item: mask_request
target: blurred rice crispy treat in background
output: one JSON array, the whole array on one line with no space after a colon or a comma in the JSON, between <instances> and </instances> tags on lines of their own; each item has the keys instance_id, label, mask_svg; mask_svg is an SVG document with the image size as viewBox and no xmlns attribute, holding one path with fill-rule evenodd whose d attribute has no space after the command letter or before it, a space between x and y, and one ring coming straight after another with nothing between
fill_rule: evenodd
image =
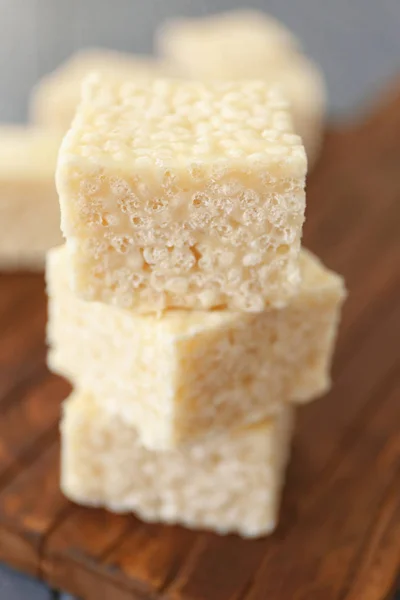
<instances>
[{"instance_id":1,"label":"blurred rice crispy treat in background","mask_svg":"<svg viewBox=\"0 0 400 600\"><path fill-rule=\"evenodd\" d=\"M43 78L32 91L30 102L30 117L32 122L42 127L58 129L65 132L70 126L81 97L81 88L83 80L91 71L96 71L116 80L145 79L169 75L170 71L165 62L159 61L149 56L132 55L104 49L86 49L76 53L53 72Z\"/></svg>"},{"instance_id":2,"label":"blurred rice crispy treat in background","mask_svg":"<svg viewBox=\"0 0 400 600\"><path fill-rule=\"evenodd\" d=\"M56 161L61 138L60 134L32 127L16 126L2 126L0 130L0 270L13 270L17 269L39 271L44 269L46 252L52 247L60 244L62 240L60 225L60 209L54 180Z\"/></svg>"}]
</instances>

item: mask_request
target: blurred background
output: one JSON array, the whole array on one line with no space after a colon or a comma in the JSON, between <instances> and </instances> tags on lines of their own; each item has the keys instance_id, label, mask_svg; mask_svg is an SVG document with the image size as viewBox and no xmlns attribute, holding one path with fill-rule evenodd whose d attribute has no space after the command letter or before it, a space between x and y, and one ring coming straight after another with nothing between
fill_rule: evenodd
<instances>
[{"instance_id":1,"label":"blurred background","mask_svg":"<svg viewBox=\"0 0 400 600\"><path fill-rule=\"evenodd\" d=\"M80 48L94 46L134 52L151 52L153 32L165 19L177 16L197 16L244 6L239 0L0 0L0 121L20 122L26 118L28 93L37 80L44 74L52 70L72 53ZM302 41L305 51L321 65L327 79L329 99L329 112L335 114L350 114L361 105L373 101L374 96L400 69L400 0L273 0L249 0L244 4L248 8L263 9L284 22Z\"/></svg>"}]
</instances>

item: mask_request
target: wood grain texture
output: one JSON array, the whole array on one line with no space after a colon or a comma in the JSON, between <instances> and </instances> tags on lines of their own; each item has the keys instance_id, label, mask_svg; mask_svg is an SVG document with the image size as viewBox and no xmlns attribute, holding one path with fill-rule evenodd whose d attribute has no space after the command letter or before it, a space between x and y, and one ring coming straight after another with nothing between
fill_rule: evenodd
<instances>
[{"instance_id":1,"label":"wood grain texture","mask_svg":"<svg viewBox=\"0 0 400 600\"><path fill-rule=\"evenodd\" d=\"M210 533L141 523L134 516L120 516L72 505L62 497L58 487L59 451L58 420L60 404L69 387L44 369L44 332L45 308L42 277L0 275L0 500L0 558L26 572L33 573L53 586L90 600L385 600L393 595L400 564L400 279L399 275L400 239L400 95L391 94L376 112L354 127L328 131L322 157L308 184L308 215L304 240L331 267L344 274L351 295L345 305L334 366L334 388L325 398L300 409L278 530L266 539L246 541L236 536L219 537Z\"/></svg>"}]
</instances>

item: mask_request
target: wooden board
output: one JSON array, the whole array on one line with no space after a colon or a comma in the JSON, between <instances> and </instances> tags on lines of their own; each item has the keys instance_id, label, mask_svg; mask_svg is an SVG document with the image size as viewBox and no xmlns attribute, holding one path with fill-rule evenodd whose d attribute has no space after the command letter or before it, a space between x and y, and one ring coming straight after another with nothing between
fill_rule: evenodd
<instances>
[{"instance_id":1,"label":"wooden board","mask_svg":"<svg viewBox=\"0 0 400 600\"><path fill-rule=\"evenodd\" d=\"M68 385L44 369L45 296L41 276L0 275L0 560L87 600L163 599L168 600L383 600L393 595L400 562L400 372L399 365L400 305L399 257L400 249L400 97L392 98L356 127L333 130L327 134L322 158L309 183L305 242L332 267L345 275L351 295L345 307L334 367L334 389L327 397L300 410L278 531L269 538L251 541L170 527L143 524L134 518L74 506L63 498L58 488L59 451L58 424L60 404L68 392Z\"/></svg>"}]
</instances>

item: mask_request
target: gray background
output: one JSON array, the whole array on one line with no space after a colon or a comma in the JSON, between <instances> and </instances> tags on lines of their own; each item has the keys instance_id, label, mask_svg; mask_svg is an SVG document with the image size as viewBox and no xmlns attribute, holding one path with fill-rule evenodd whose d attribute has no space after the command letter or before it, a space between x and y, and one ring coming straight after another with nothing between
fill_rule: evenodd
<instances>
[{"instance_id":1,"label":"gray background","mask_svg":"<svg viewBox=\"0 0 400 600\"><path fill-rule=\"evenodd\" d=\"M88 46L102 46L137 52L150 52L152 48L152 35L156 27L166 18L176 15L199 15L244 6L264 9L285 22L302 40L307 52L319 62L327 76L331 112L352 112L362 103L369 102L381 87L400 70L400 0L251 0L244 2L237 0L0 0L0 121L19 121L25 118L28 91L41 75L51 70L77 48Z\"/></svg>"}]
</instances>

